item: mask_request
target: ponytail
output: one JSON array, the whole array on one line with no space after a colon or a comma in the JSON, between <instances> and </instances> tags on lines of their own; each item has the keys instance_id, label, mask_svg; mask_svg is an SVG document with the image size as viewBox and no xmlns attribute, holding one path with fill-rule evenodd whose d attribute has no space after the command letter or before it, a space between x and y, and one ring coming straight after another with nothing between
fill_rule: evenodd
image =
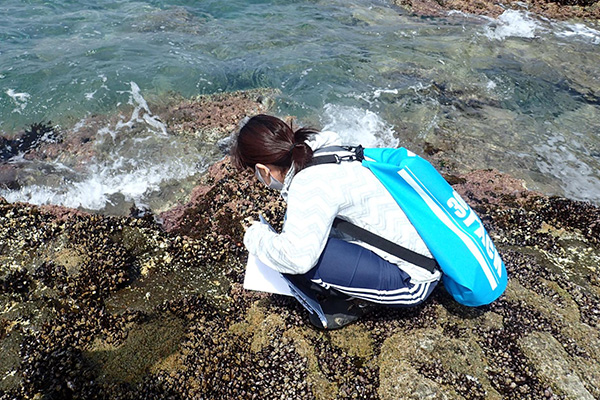
<instances>
[{"instance_id":1,"label":"ponytail","mask_svg":"<svg viewBox=\"0 0 600 400\"><path fill-rule=\"evenodd\" d=\"M292 146L291 153L291 159L294 165L295 171L298 172L307 166L308 163L312 160L313 156L313 150L305 143L318 131L308 128L300 128L294 132L294 142Z\"/></svg>"},{"instance_id":2,"label":"ponytail","mask_svg":"<svg viewBox=\"0 0 600 400\"><path fill-rule=\"evenodd\" d=\"M306 167L313 157L313 151L305 142L319 132L309 128L301 128L294 131L291 126L280 119L269 115L259 114L248 120L240 129L231 151L232 160L237 169L253 168L258 163L276 165L288 170L293 164L296 173Z\"/></svg>"}]
</instances>

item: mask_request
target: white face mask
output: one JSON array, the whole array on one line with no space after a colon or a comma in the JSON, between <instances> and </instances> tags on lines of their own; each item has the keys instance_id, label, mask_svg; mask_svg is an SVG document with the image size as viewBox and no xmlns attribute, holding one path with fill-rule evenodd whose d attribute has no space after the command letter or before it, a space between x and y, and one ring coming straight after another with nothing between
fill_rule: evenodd
<instances>
[{"instance_id":1,"label":"white face mask","mask_svg":"<svg viewBox=\"0 0 600 400\"><path fill-rule=\"evenodd\" d=\"M267 167L267 170L270 176L270 182L268 185L265 181L257 165L256 164L255 169L255 174L257 178L260 182L264 184L268 187L275 190L282 190L283 188L283 183L279 181L271 174L269 169Z\"/></svg>"}]
</instances>

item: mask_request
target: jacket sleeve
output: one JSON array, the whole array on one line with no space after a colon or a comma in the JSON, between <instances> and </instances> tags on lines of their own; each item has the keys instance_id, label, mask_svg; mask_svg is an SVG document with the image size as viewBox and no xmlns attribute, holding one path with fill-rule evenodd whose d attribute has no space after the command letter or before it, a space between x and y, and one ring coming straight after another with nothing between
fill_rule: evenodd
<instances>
[{"instance_id":1,"label":"jacket sleeve","mask_svg":"<svg viewBox=\"0 0 600 400\"><path fill-rule=\"evenodd\" d=\"M255 255L268 266L282 273L295 274L302 274L307 272L315 266L326 244L334 218L338 215L339 206L334 188L320 176L315 175L319 167L312 167L310 171L303 171L296 176L290 187L288 194L288 204L285 223L282 232L278 234L270 230L266 225L258 223L253 224L246 232L244 242L249 252Z\"/></svg>"}]
</instances>

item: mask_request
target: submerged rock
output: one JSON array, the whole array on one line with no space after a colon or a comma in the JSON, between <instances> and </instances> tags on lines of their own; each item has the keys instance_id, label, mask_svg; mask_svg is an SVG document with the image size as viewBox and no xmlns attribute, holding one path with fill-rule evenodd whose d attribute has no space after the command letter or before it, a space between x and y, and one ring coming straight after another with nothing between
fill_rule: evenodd
<instances>
[{"instance_id":1,"label":"submerged rock","mask_svg":"<svg viewBox=\"0 0 600 400\"><path fill-rule=\"evenodd\" d=\"M55 130L51 122L42 122L40 123L35 123L26 128L24 131L14 138L7 138L0 136L0 162L5 162L13 157L20 155L24 155L34 150L44 143L56 143L59 139L59 135Z\"/></svg>"}]
</instances>

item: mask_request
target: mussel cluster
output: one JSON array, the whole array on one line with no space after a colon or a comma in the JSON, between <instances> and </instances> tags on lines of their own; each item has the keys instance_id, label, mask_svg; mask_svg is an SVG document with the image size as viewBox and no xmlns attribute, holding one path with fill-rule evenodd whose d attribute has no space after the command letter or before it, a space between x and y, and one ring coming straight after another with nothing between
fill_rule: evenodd
<instances>
[{"instance_id":1,"label":"mussel cluster","mask_svg":"<svg viewBox=\"0 0 600 400\"><path fill-rule=\"evenodd\" d=\"M225 160L205 178L203 194L175 212L155 217L150 211L130 217L112 217L79 213L67 216L29 205L0 203L0 341L2 349L0 399L153 399L356 399L385 399L410 397L412 382L424 383L430 393L444 393L464 399L565 399L568 389L551 380L527 350L537 339L549 338L560 347L566 361L579 373L587 365L592 377L600 358L594 343L598 343L600 284L583 262L598 255L600 210L590 204L535 196L498 196L487 202L464 186L463 196L476 206L504 258L511 279L506 294L491 305L475 309L460 306L440 286L423 306L407 309L378 308L357 323L340 331L320 332L308 326L306 311L292 298L244 291L242 284L246 254L241 244L244 224L261 212L279 228L285 207L244 175L234 172ZM206 277L206 293L172 294L147 307L113 301L138 287L144 279L176 276L182 270ZM579 385L596 397L599 393L588 380ZM562 270L559 260L570 260Z\"/></svg>"}]
</instances>

